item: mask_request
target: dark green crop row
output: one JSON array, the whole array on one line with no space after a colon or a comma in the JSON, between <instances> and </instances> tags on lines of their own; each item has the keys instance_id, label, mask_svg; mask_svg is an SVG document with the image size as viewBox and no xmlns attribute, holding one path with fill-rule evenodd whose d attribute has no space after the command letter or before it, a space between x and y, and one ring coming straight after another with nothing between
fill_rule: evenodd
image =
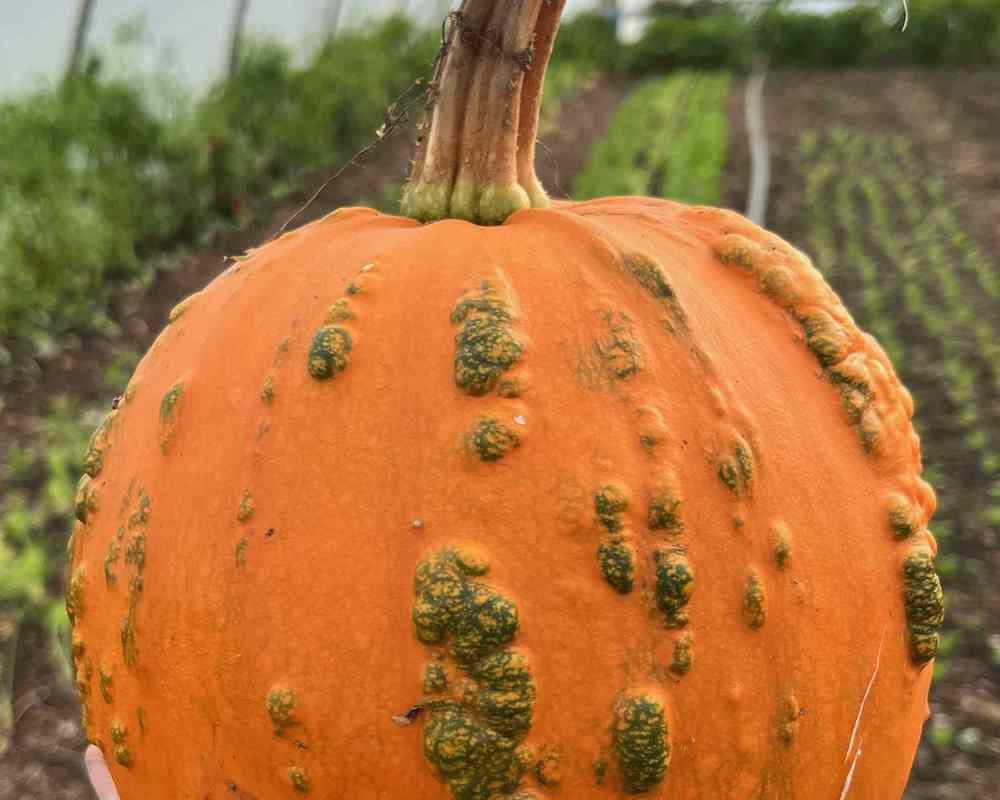
<instances>
[{"instance_id":1,"label":"dark green crop row","mask_svg":"<svg viewBox=\"0 0 1000 800\"><path fill-rule=\"evenodd\" d=\"M911 0L908 24L902 32L902 3L898 0L859 0L853 5L824 15L792 9L782 3L771 3L756 17L747 14L747 3L717 0L698 4L705 14L693 15L661 6L639 41L628 46L617 43L610 19L596 14L581 14L563 26L557 46L557 53L576 60L587 60L605 70L615 70L637 75L649 75L680 68L747 70L756 54L767 54L772 65L801 68L838 68L893 65L959 65L1000 63L1000 3L990 0Z\"/></svg>"},{"instance_id":2,"label":"dark green crop row","mask_svg":"<svg viewBox=\"0 0 1000 800\"><path fill-rule=\"evenodd\" d=\"M997 267L973 246L940 179L923 173L911 143L906 137L870 135L848 130L835 130L823 135L807 131L800 140L800 165L805 182L809 235L807 244L818 267L845 297L862 325L875 334L908 384L912 382L919 406L931 403L930 393L947 398L949 420L926 420L918 414L918 422L942 429L953 425L960 433L962 446L988 481L1000 478L1000 442L995 440L1000 379L1000 298L996 283Z\"/></svg>"},{"instance_id":3,"label":"dark green crop row","mask_svg":"<svg viewBox=\"0 0 1000 800\"><path fill-rule=\"evenodd\" d=\"M691 203L719 204L722 171L726 158L728 143L728 130L725 106L729 90L729 73L680 72L670 77L648 81L628 95L617 111L605 136L595 147L576 183L574 195L580 199L612 195L654 195Z\"/></svg>"}]
</instances>

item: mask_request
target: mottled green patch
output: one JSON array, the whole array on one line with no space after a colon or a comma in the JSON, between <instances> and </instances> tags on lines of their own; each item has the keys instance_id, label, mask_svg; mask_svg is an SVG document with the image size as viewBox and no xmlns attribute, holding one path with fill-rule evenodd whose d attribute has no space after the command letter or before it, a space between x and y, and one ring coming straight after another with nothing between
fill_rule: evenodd
<instances>
[{"instance_id":1,"label":"mottled green patch","mask_svg":"<svg viewBox=\"0 0 1000 800\"><path fill-rule=\"evenodd\" d=\"M686 555L686 549L680 546L655 550L653 554L656 580L655 585L655 595L657 608L665 614L667 627L674 628L682 627L688 623L688 615L685 608L691 597L694 587L694 574Z\"/></svg>"},{"instance_id":2,"label":"mottled green patch","mask_svg":"<svg viewBox=\"0 0 1000 800\"><path fill-rule=\"evenodd\" d=\"M493 284L487 280L482 280L476 293L471 293L459 300L450 315L450 323L458 324L473 316L479 314L495 318L499 321L507 323L511 322L513 318L507 302L499 296Z\"/></svg>"},{"instance_id":3,"label":"mottled green patch","mask_svg":"<svg viewBox=\"0 0 1000 800\"><path fill-rule=\"evenodd\" d=\"M317 380L326 380L345 370L348 365L349 356L353 346L353 340L351 334L343 327L332 325L328 325L320 328L315 335L308 354L307 365L308 373Z\"/></svg>"},{"instance_id":4,"label":"mottled green patch","mask_svg":"<svg viewBox=\"0 0 1000 800\"><path fill-rule=\"evenodd\" d=\"M717 465L717 474L720 480L729 490L738 495L750 491L753 483L754 459L752 450L747 442L741 437L737 436L732 449L732 455L720 458Z\"/></svg>"},{"instance_id":5,"label":"mottled green patch","mask_svg":"<svg viewBox=\"0 0 1000 800\"><path fill-rule=\"evenodd\" d=\"M496 419L491 417L485 417L480 419L468 436L468 441L471 449L482 461L494 462L499 460L520 444L520 438L515 430Z\"/></svg>"},{"instance_id":6,"label":"mottled green patch","mask_svg":"<svg viewBox=\"0 0 1000 800\"><path fill-rule=\"evenodd\" d=\"M137 573L130 579L127 611L121 627L121 638L124 662L128 666L134 666L137 661L137 655L135 617L143 586L143 576Z\"/></svg>"},{"instance_id":7,"label":"mottled green patch","mask_svg":"<svg viewBox=\"0 0 1000 800\"><path fill-rule=\"evenodd\" d=\"M629 256L625 256L623 260L625 268L637 279L641 286L655 298L660 299L673 299L675 295L663 273L661 265L654 260L644 255L633 254Z\"/></svg>"},{"instance_id":8,"label":"mottled green patch","mask_svg":"<svg viewBox=\"0 0 1000 800\"><path fill-rule=\"evenodd\" d=\"M760 578L757 574L751 573L748 577L743 596L743 614L746 624L753 629L758 629L764 625L766 618L766 600L764 587Z\"/></svg>"},{"instance_id":9,"label":"mottled green patch","mask_svg":"<svg viewBox=\"0 0 1000 800\"><path fill-rule=\"evenodd\" d=\"M618 539L609 539L600 544L597 551L597 557L603 577L616 591L623 594L631 591L634 585L635 561L633 550L627 543Z\"/></svg>"},{"instance_id":10,"label":"mottled green patch","mask_svg":"<svg viewBox=\"0 0 1000 800\"><path fill-rule=\"evenodd\" d=\"M289 769L288 775L291 785L297 791L303 793L308 793L310 786L310 781L308 776L304 767L294 766Z\"/></svg>"},{"instance_id":11,"label":"mottled green patch","mask_svg":"<svg viewBox=\"0 0 1000 800\"><path fill-rule=\"evenodd\" d=\"M350 310L348 299L343 298L336 301L329 309L323 323L328 325L343 322L355 320L357 316Z\"/></svg>"},{"instance_id":12,"label":"mottled green patch","mask_svg":"<svg viewBox=\"0 0 1000 800\"><path fill-rule=\"evenodd\" d=\"M77 668L75 682L77 691L81 698L84 699L90 697L93 673L93 666L90 657L84 659L83 668Z\"/></svg>"},{"instance_id":13,"label":"mottled green patch","mask_svg":"<svg viewBox=\"0 0 1000 800\"><path fill-rule=\"evenodd\" d=\"M264 380L260 395L261 401L268 405L269 405L273 402L275 394L274 385L274 379L272 375L267 375Z\"/></svg>"},{"instance_id":14,"label":"mottled green patch","mask_svg":"<svg viewBox=\"0 0 1000 800\"><path fill-rule=\"evenodd\" d=\"M116 582L117 578L115 571L120 553L120 547L118 539L111 539L108 544L104 564L104 573L107 587L110 589Z\"/></svg>"},{"instance_id":15,"label":"mottled green patch","mask_svg":"<svg viewBox=\"0 0 1000 800\"><path fill-rule=\"evenodd\" d=\"M126 563L135 565L140 575L144 567L146 555L146 536L143 532L130 538L126 547L125 559Z\"/></svg>"},{"instance_id":16,"label":"mottled green patch","mask_svg":"<svg viewBox=\"0 0 1000 800\"><path fill-rule=\"evenodd\" d=\"M255 509L255 504L251 493L249 489L245 489L238 506L236 517L238 521L242 523L248 521L253 516Z\"/></svg>"},{"instance_id":17,"label":"mottled green patch","mask_svg":"<svg viewBox=\"0 0 1000 800\"><path fill-rule=\"evenodd\" d=\"M779 740L786 746L792 744L796 737L798 731L799 719L801 715L801 710L797 698L790 692L782 699L779 711L779 721L778 732Z\"/></svg>"},{"instance_id":18,"label":"mottled green patch","mask_svg":"<svg viewBox=\"0 0 1000 800\"><path fill-rule=\"evenodd\" d=\"M451 636L451 652L461 667L469 668L490 653L509 643L517 632L518 616L516 606L486 584L469 579L471 575L482 573L470 572L455 550L447 549L418 564L415 581L416 599L413 610L413 619L418 639L427 644L440 644Z\"/></svg>"},{"instance_id":19,"label":"mottled green patch","mask_svg":"<svg viewBox=\"0 0 1000 800\"><path fill-rule=\"evenodd\" d=\"M867 357L862 353L853 353L835 365L828 368L826 372L830 380L837 385L855 388L867 395L872 395Z\"/></svg>"},{"instance_id":20,"label":"mottled green patch","mask_svg":"<svg viewBox=\"0 0 1000 800\"><path fill-rule=\"evenodd\" d=\"M102 697L106 703L111 704L113 701L112 691L113 687L113 676L108 668L103 665L99 669L99 675L100 689Z\"/></svg>"},{"instance_id":21,"label":"mottled green patch","mask_svg":"<svg viewBox=\"0 0 1000 800\"><path fill-rule=\"evenodd\" d=\"M660 409L653 405L642 405L635 409L637 420L639 443L648 455L652 455L659 444L666 440L669 430L663 414Z\"/></svg>"},{"instance_id":22,"label":"mottled green patch","mask_svg":"<svg viewBox=\"0 0 1000 800\"><path fill-rule=\"evenodd\" d=\"M866 453L873 454L879 450L881 434L881 423L872 402L874 398L865 356L859 352L844 357L837 365L826 368L826 374L839 391L845 413L857 432Z\"/></svg>"},{"instance_id":23,"label":"mottled green patch","mask_svg":"<svg viewBox=\"0 0 1000 800\"><path fill-rule=\"evenodd\" d=\"M881 449L882 429L882 424L876 409L870 406L863 412L859 421L855 427L864 449L867 454L873 455L879 453Z\"/></svg>"},{"instance_id":24,"label":"mottled green patch","mask_svg":"<svg viewBox=\"0 0 1000 800\"><path fill-rule=\"evenodd\" d=\"M511 398L521 397L523 390L523 386L521 381L516 378L501 379L498 386L497 393L500 397Z\"/></svg>"},{"instance_id":25,"label":"mottled green patch","mask_svg":"<svg viewBox=\"0 0 1000 800\"><path fill-rule=\"evenodd\" d=\"M66 563L71 566L75 558L75 549L78 530L83 527L83 523L81 523L77 520L74 524L66 543L65 553L66 555Z\"/></svg>"},{"instance_id":26,"label":"mottled green patch","mask_svg":"<svg viewBox=\"0 0 1000 800\"><path fill-rule=\"evenodd\" d=\"M184 314L191 303L199 293L197 292L183 299L172 308L168 315L168 325L175 322Z\"/></svg>"},{"instance_id":27,"label":"mottled green patch","mask_svg":"<svg viewBox=\"0 0 1000 800\"><path fill-rule=\"evenodd\" d=\"M489 565L487 560L475 551L471 550L455 550L454 553L455 562L466 575L480 576L487 574L489 570Z\"/></svg>"},{"instance_id":28,"label":"mottled green patch","mask_svg":"<svg viewBox=\"0 0 1000 800\"><path fill-rule=\"evenodd\" d=\"M823 311L817 310L802 318L808 348L814 353L822 366L830 367L842 361L848 354L851 344L850 339L845 329L834 320L830 315Z\"/></svg>"},{"instance_id":29,"label":"mottled green patch","mask_svg":"<svg viewBox=\"0 0 1000 800\"><path fill-rule=\"evenodd\" d=\"M939 578L936 572L932 553L927 547L918 546L911 549L903 564L904 600L910 643L911 658L915 663L922 664L935 657L939 645L938 630L944 621L944 598Z\"/></svg>"},{"instance_id":30,"label":"mottled green patch","mask_svg":"<svg viewBox=\"0 0 1000 800\"><path fill-rule=\"evenodd\" d=\"M628 316L621 312L605 312L601 317L606 327L606 332L595 344L595 349L611 375L621 380L629 379L638 373L641 367L641 347L635 335L633 324Z\"/></svg>"},{"instance_id":31,"label":"mottled green patch","mask_svg":"<svg viewBox=\"0 0 1000 800\"><path fill-rule=\"evenodd\" d=\"M693 636L690 632L686 632L675 641L671 663L669 669L675 674L681 676L688 673L693 663Z\"/></svg>"},{"instance_id":32,"label":"mottled green patch","mask_svg":"<svg viewBox=\"0 0 1000 800\"><path fill-rule=\"evenodd\" d=\"M738 473L735 463L731 460L726 459L719 462L717 469L717 473L719 478L725 486L735 493L738 492L739 485L738 480Z\"/></svg>"},{"instance_id":33,"label":"mottled green patch","mask_svg":"<svg viewBox=\"0 0 1000 800\"><path fill-rule=\"evenodd\" d=\"M272 362L273 367L276 369L281 367L290 345L290 337L285 336L276 349Z\"/></svg>"},{"instance_id":34,"label":"mottled green patch","mask_svg":"<svg viewBox=\"0 0 1000 800\"><path fill-rule=\"evenodd\" d=\"M675 490L671 487L661 487L652 497L649 506L647 521L648 527L653 530L663 530L673 533L679 533L683 531L683 523L680 513L681 500Z\"/></svg>"},{"instance_id":35,"label":"mottled green patch","mask_svg":"<svg viewBox=\"0 0 1000 800\"><path fill-rule=\"evenodd\" d=\"M293 690L286 687L273 687L268 693L266 699L266 710L271 721L275 735L281 736L286 728L295 723L294 710L297 704L297 700Z\"/></svg>"},{"instance_id":36,"label":"mottled green patch","mask_svg":"<svg viewBox=\"0 0 1000 800\"><path fill-rule=\"evenodd\" d=\"M432 662L426 665L424 673L423 684L423 691L428 694L437 694L445 692L448 688L448 683L447 674L443 666L440 663Z\"/></svg>"},{"instance_id":37,"label":"mottled green patch","mask_svg":"<svg viewBox=\"0 0 1000 800\"><path fill-rule=\"evenodd\" d=\"M518 624L516 606L487 585L472 578L486 574L489 564L475 553L448 548L417 564L414 584L416 598L412 616L418 638L426 644L440 644L451 638L451 653L460 668L467 672L470 680L458 682L451 697L422 702L429 714L423 737L424 754L458 800L499 800L498 794L511 800L511 793L518 789L522 774L531 766L530 754L516 750L530 728L536 689L526 656L505 647L515 636ZM424 670L424 693L441 695L449 690L449 681L442 663L430 662Z\"/></svg>"},{"instance_id":38,"label":"mottled green patch","mask_svg":"<svg viewBox=\"0 0 1000 800\"><path fill-rule=\"evenodd\" d=\"M132 765L132 757L127 742L127 727L125 723L116 720L111 722L110 727L110 734L112 741L112 748L115 761L122 766L129 767Z\"/></svg>"},{"instance_id":39,"label":"mottled green patch","mask_svg":"<svg viewBox=\"0 0 1000 800\"><path fill-rule=\"evenodd\" d=\"M738 267L748 271L754 271L754 249L752 243L743 236L732 234L724 237L714 248L716 257L722 264Z\"/></svg>"},{"instance_id":40,"label":"mottled green patch","mask_svg":"<svg viewBox=\"0 0 1000 800\"><path fill-rule=\"evenodd\" d=\"M919 525L919 518L916 510L907 498L899 494L893 494L889 499L888 521L893 536L898 539L905 539L917 532Z\"/></svg>"},{"instance_id":41,"label":"mottled green patch","mask_svg":"<svg viewBox=\"0 0 1000 800\"><path fill-rule=\"evenodd\" d=\"M742 438L738 437L733 451L740 483L746 489L751 488L753 477L753 455L750 446Z\"/></svg>"},{"instance_id":42,"label":"mottled green patch","mask_svg":"<svg viewBox=\"0 0 1000 800\"><path fill-rule=\"evenodd\" d=\"M775 266L770 268L758 271L756 275L758 286L762 293L786 307L794 303L797 299L797 294L794 274L784 266Z\"/></svg>"},{"instance_id":43,"label":"mottled green patch","mask_svg":"<svg viewBox=\"0 0 1000 800\"><path fill-rule=\"evenodd\" d=\"M641 695L624 698L618 705L613 730L613 746L620 765L625 791L631 794L641 793L654 788L661 783L666 773L670 756L670 749L665 711L660 703L650 697Z\"/></svg>"},{"instance_id":44,"label":"mottled green patch","mask_svg":"<svg viewBox=\"0 0 1000 800\"><path fill-rule=\"evenodd\" d=\"M128 666L134 666L137 661L137 653L135 623L134 618L135 614L135 610L134 606L130 605L123 620L120 631L120 636L122 647L124 663Z\"/></svg>"},{"instance_id":45,"label":"mottled green patch","mask_svg":"<svg viewBox=\"0 0 1000 800\"><path fill-rule=\"evenodd\" d=\"M598 521L610 532L618 532L624 526L620 516L628 510L629 504L627 489L621 485L613 484L607 484L596 491L594 496L595 510Z\"/></svg>"},{"instance_id":46,"label":"mottled green patch","mask_svg":"<svg viewBox=\"0 0 1000 800\"><path fill-rule=\"evenodd\" d=\"M159 409L160 439L161 451L166 452L170 440L176 427L179 411L178 407L184 391L184 383L179 379L167 391L161 400Z\"/></svg>"},{"instance_id":47,"label":"mottled green patch","mask_svg":"<svg viewBox=\"0 0 1000 800\"><path fill-rule=\"evenodd\" d=\"M783 522L779 522L774 523L771 529L775 559L777 566L781 569L785 568L790 558L791 542L791 534L787 525Z\"/></svg>"},{"instance_id":48,"label":"mottled green patch","mask_svg":"<svg viewBox=\"0 0 1000 800\"><path fill-rule=\"evenodd\" d=\"M132 565L135 571L129 582L127 610L121 626L121 640L125 666L134 666L137 660L135 617L139 601L143 590L143 574L146 558L146 533L141 530L129 538L125 548L125 565ZM139 515L143 521L148 515L148 498L143 489L140 489L140 509L133 516Z\"/></svg>"},{"instance_id":49,"label":"mottled green patch","mask_svg":"<svg viewBox=\"0 0 1000 800\"><path fill-rule=\"evenodd\" d=\"M137 509L129 516L128 525L129 529L145 524L149 519L151 504L151 499L142 486L139 490L139 500Z\"/></svg>"},{"instance_id":50,"label":"mottled green patch","mask_svg":"<svg viewBox=\"0 0 1000 800\"><path fill-rule=\"evenodd\" d=\"M96 478L104 467L105 452L108 447L113 422L116 412L112 411L103 418L93 433L88 444L88 449L84 459L84 472L92 478Z\"/></svg>"},{"instance_id":51,"label":"mottled green patch","mask_svg":"<svg viewBox=\"0 0 1000 800\"><path fill-rule=\"evenodd\" d=\"M523 354L523 347L510 327L513 319L507 303L497 295L496 291L490 282L482 281L478 294L462 298L457 304L450 315L451 324L463 324L455 339L454 371L456 386L471 395L482 395L492 390L504 372L518 362Z\"/></svg>"},{"instance_id":52,"label":"mottled green patch","mask_svg":"<svg viewBox=\"0 0 1000 800\"><path fill-rule=\"evenodd\" d=\"M546 745L542 749L534 764L533 771L534 776L539 785L545 787L557 786L561 781L562 747Z\"/></svg>"},{"instance_id":53,"label":"mottled green patch","mask_svg":"<svg viewBox=\"0 0 1000 800\"><path fill-rule=\"evenodd\" d=\"M68 616L72 624L84 613L84 593L86 578L86 569L84 564L80 564L73 571L68 581L65 596L65 605Z\"/></svg>"},{"instance_id":54,"label":"mottled green patch","mask_svg":"<svg viewBox=\"0 0 1000 800\"><path fill-rule=\"evenodd\" d=\"M490 800L498 795L506 795L516 790L527 767L516 751L517 742L481 723L474 713L456 704L443 704L440 708L432 709L424 730L423 747L425 756L448 786L456 800Z\"/></svg>"},{"instance_id":55,"label":"mottled green patch","mask_svg":"<svg viewBox=\"0 0 1000 800\"><path fill-rule=\"evenodd\" d=\"M242 537L236 545L235 554L235 559L236 567L240 568L246 565L246 552L248 544L248 541L246 537Z\"/></svg>"},{"instance_id":56,"label":"mottled green patch","mask_svg":"<svg viewBox=\"0 0 1000 800\"><path fill-rule=\"evenodd\" d=\"M86 524L90 516L97 508L97 492L90 475L85 473L80 479L78 483L74 506L75 510L75 515L78 520Z\"/></svg>"},{"instance_id":57,"label":"mottled green patch","mask_svg":"<svg viewBox=\"0 0 1000 800\"><path fill-rule=\"evenodd\" d=\"M470 673L479 683L479 688L470 699L472 708L478 712L489 727L507 737L521 739L526 735L530 727L535 696L535 687L526 657L521 653L510 650L502 650L484 658L475 664Z\"/></svg>"}]
</instances>

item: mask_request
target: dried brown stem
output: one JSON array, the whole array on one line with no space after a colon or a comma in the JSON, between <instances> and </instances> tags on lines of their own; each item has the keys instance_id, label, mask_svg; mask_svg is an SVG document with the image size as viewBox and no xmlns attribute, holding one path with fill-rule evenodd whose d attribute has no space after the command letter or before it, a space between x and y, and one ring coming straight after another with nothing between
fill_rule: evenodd
<instances>
[{"instance_id":1,"label":"dried brown stem","mask_svg":"<svg viewBox=\"0 0 1000 800\"><path fill-rule=\"evenodd\" d=\"M534 146L544 74L564 0L464 0L460 9L450 17L439 74L431 87L430 121L424 127L403 201L403 213L424 221L453 217L485 224L500 224L516 209L545 206L549 201L534 175Z\"/></svg>"}]
</instances>

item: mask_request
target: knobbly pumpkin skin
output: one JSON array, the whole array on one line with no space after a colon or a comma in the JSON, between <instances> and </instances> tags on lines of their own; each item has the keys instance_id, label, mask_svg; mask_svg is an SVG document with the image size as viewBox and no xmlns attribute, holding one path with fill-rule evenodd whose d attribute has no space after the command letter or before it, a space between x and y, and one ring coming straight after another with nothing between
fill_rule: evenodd
<instances>
[{"instance_id":1,"label":"knobbly pumpkin skin","mask_svg":"<svg viewBox=\"0 0 1000 800\"><path fill-rule=\"evenodd\" d=\"M925 717L941 600L928 524L936 499L922 479L912 402L875 340L860 331L805 256L735 213L641 198L614 198L515 213L496 228L449 220L426 225L360 208L345 208L252 252L178 307L92 443L70 553L74 655L88 738L102 747L123 799L333 797L485 800L500 798L834 798L894 798L902 794Z\"/></svg>"}]
</instances>

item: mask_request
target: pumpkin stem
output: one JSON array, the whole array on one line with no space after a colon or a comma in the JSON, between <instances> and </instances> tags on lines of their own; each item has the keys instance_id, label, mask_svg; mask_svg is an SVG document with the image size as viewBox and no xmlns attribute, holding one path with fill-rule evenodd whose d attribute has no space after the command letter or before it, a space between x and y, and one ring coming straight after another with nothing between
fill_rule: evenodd
<instances>
[{"instance_id":1,"label":"pumpkin stem","mask_svg":"<svg viewBox=\"0 0 1000 800\"><path fill-rule=\"evenodd\" d=\"M400 204L404 215L423 221L456 218L483 224L501 224L514 210L548 206L548 199L534 172L535 143L544 76L565 0L463 0L459 10L449 15L445 41L429 91L428 119L422 124L410 178Z\"/></svg>"}]
</instances>

